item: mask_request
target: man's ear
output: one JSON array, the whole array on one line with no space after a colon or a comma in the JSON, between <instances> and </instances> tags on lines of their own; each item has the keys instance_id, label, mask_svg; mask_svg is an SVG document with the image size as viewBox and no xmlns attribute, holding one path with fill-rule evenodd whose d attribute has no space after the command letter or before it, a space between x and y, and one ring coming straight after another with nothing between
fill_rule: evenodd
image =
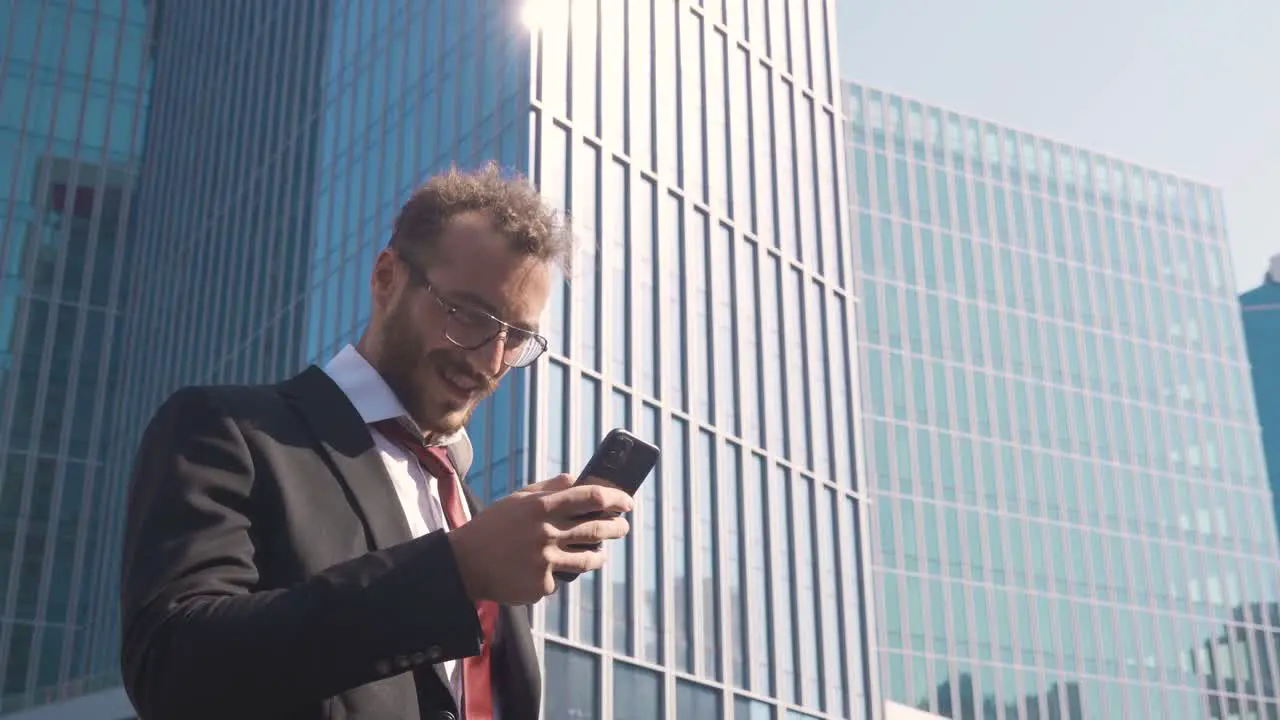
<instances>
[{"instance_id":1,"label":"man's ear","mask_svg":"<svg viewBox=\"0 0 1280 720\"><path fill-rule=\"evenodd\" d=\"M401 291L401 287L406 281L406 270L401 264L395 250L389 247L380 251L376 259L370 278L370 291L374 310L384 311L392 305L395 298Z\"/></svg>"}]
</instances>

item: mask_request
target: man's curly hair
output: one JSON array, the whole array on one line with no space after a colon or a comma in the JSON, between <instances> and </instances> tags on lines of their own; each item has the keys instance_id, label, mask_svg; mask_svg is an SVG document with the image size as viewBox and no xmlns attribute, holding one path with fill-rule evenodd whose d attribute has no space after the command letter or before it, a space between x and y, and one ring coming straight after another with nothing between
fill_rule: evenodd
<instances>
[{"instance_id":1,"label":"man's curly hair","mask_svg":"<svg viewBox=\"0 0 1280 720\"><path fill-rule=\"evenodd\" d=\"M466 171L456 168L432 178L416 189L402 207L396 219L390 244L393 248L420 262L430 264L432 252L447 224L458 215L476 213L488 219L496 230L508 240L512 251L540 260L558 264L566 278L570 275L573 244L572 233L568 216L547 205L534 187L521 175L514 173L504 174L496 162L490 161L476 171Z\"/></svg>"}]
</instances>

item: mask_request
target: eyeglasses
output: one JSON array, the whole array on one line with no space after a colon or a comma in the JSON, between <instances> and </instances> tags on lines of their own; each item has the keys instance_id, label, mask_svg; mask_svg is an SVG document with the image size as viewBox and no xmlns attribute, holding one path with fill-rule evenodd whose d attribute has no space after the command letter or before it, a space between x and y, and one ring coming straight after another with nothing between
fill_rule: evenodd
<instances>
[{"instance_id":1,"label":"eyeglasses","mask_svg":"<svg viewBox=\"0 0 1280 720\"><path fill-rule=\"evenodd\" d=\"M513 368L526 367L536 361L547 349L546 337L526 329L514 326L480 309L455 303L441 295L422 271L401 257L416 284L422 285L441 306L445 313L444 336L458 348L470 351L483 347L497 339L502 343L504 364Z\"/></svg>"}]
</instances>

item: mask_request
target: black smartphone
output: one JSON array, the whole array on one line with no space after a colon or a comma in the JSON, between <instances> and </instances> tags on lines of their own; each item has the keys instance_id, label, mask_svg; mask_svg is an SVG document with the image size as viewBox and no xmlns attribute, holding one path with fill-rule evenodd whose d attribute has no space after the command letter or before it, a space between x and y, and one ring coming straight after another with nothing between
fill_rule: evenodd
<instances>
[{"instance_id":1,"label":"black smartphone","mask_svg":"<svg viewBox=\"0 0 1280 720\"><path fill-rule=\"evenodd\" d=\"M634 496L656 464L660 453L657 447L636 437L624 429L617 428L610 431L603 439L577 479L578 483L589 482L594 478L606 481Z\"/></svg>"},{"instance_id":2,"label":"black smartphone","mask_svg":"<svg viewBox=\"0 0 1280 720\"><path fill-rule=\"evenodd\" d=\"M578 477L576 483L593 483L603 481L614 485L630 495L634 496L655 466L660 454L658 447L636 437L624 429L615 428L606 435ZM572 573L554 573L555 578L563 582L570 582L578 576ZM571 545L572 549L599 549L600 543ZM581 517L588 518L603 516L607 513L592 513Z\"/></svg>"}]
</instances>

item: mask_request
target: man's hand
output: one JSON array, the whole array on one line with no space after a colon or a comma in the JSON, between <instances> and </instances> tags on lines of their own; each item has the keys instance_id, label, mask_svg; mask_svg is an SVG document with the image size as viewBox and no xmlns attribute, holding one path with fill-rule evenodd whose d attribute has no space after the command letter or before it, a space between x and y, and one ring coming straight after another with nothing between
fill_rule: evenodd
<instances>
[{"instance_id":1,"label":"man's hand","mask_svg":"<svg viewBox=\"0 0 1280 720\"><path fill-rule=\"evenodd\" d=\"M486 508L467 523L451 532L449 538L465 587L473 600L490 600L507 604L530 604L554 592L556 585L553 573L579 574L599 569L604 563L603 551L597 548L602 541L624 537L629 531L628 520L616 514L631 511L633 498L617 488L594 484L574 484L574 477L561 475L550 480L523 488ZM597 544L596 550L570 549L570 545ZM589 517L597 512L607 515Z\"/></svg>"}]
</instances>

